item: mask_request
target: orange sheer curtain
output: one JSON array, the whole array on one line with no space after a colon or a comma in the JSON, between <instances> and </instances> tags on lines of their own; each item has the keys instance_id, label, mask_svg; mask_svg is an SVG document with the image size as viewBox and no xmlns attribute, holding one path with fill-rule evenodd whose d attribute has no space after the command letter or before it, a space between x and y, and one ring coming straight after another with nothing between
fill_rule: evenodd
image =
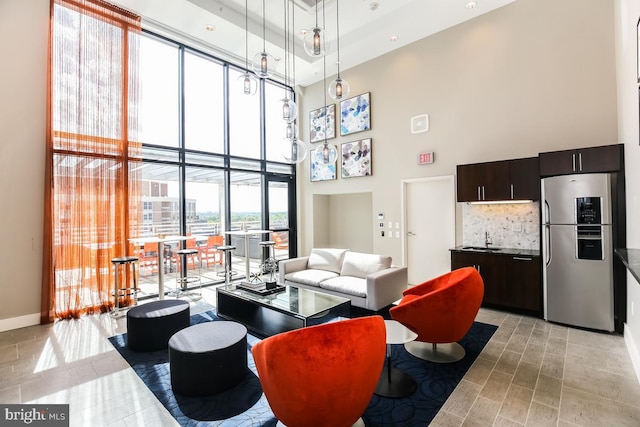
<instances>
[{"instance_id":1,"label":"orange sheer curtain","mask_svg":"<svg viewBox=\"0 0 640 427\"><path fill-rule=\"evenodd\" d=\"M110 261L113 257L131 254L128 239L137 226L139 214L138 167L141 148L137 142L138 118L138 49L141 18L110 4L99 0L51 0L48 110L43 273L41 323L51 322L56 318L76 318L83 314L107 311L113 304L114 273ZM129 276L122 285L127 286Z\"/></svg>"}]
</instances>

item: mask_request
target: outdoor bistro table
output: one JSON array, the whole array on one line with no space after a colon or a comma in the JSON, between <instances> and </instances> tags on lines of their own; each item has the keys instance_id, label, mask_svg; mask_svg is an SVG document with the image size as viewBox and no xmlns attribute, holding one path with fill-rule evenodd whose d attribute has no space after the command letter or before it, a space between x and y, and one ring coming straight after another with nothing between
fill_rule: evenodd
<instances>
[{"instance_id":1,"label":"outdoor bistro table","mask_svg":"<svg viewBox=\"0 0 640 427\"><path fill-rule=\"evenodd\" d=\"M244 236L245 242L244 248L245 256L245 280L250 281L250 269L249 246L250 242L249 237L253 235L262 234L267 234L272 232L269 230L237 230L235 231L229 231L225 232L225 234L241 236Z\"/></svg>"},{"instance_id":2,"label":"outdoor bistro table","mask_svg":"<svg viewBox=\"0 0 640 427\"><path fill-rule=\"evenodd\" d=\"M157 243L158 265L158 284L159 288L158 293L158 297L160 300L164 299L164 242L181 241L186 241L190 236L169 235L161 237L157 236L137 238L128 239L131 243L142 246L146 243Z\"/></svg>"}]
</instances>

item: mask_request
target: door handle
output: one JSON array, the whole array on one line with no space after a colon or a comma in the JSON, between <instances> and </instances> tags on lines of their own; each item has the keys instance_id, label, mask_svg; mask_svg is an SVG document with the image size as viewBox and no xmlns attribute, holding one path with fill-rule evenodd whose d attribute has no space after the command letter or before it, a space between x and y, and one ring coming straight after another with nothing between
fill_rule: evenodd
<instances>
[{"instance_id":1,"label":"door handle","mask_svg":"<svg viewBox=\"0 0 640 427\"><path fill-rule=\"evenodd\" d=\"M578 159L579 171L582 171L582 157L580 152L578 155Z\"/></svg>"},{"instance_id":2,"label":"door handle","mask_svg":"<svg viewBox=\"0 0 640 427\"><path fill-rule=\"evenodd\" d=\"M411 237L416 235L416 234L410 231L408 233L407 231L407 236Z\"/></svg>"}]
</instances>

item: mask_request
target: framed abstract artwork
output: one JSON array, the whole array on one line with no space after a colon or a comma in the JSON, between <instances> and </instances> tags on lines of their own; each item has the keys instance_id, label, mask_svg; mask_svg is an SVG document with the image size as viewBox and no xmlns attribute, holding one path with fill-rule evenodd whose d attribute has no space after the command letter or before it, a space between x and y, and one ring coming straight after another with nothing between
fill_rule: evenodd
<instances>
[{"instance_id":1,"label":"framed abstract artwork","mask_svg":"<svg viewBox=\"0 0 640 427\"><path fill-rule=\"evenodd\" d=\"M334 180L337 178L336 169L336 164L335 160L332 164L323 164L318 157L318 149L310 150L310 164L311 182L323 181L330 180Z\"/></svg>"},{"instance_id":2,"label":"framed abstract artwork","mask_svg":"<svg viewBox=\"0 0 640 427\"><path fill-rule=\"evenodd\" d=\"M370 120L371 114L370 93L366 93L361 95L341 101L340 106L340 123L341 135L347 135L371 129L371 124Z\"/></svg>"},{"instance_id":3,"label":"framed abstract artwork","mask_svg":"<svg viewBox=\"0 0 640 427\"><path fill-rule=\"evenodd\" d=\"M342 178L359 177L372 175L371 160L371 138L351 142L343 143L341 147L342 160L342 167L341 174Z\"/></svg>"},{"instance_id":4,"label":"framed abstract artwork","mask_svg":"<svg viewBox=\"0 0 640 427\"><path fill-rule=\"evenodd\" d=\"M313 143L326 140L327 139L335 138L336 135L335 130L335 104L332 104L325 107L314 110L309 113L310 135L309 141Z\"/></svg>"}]
</instances>

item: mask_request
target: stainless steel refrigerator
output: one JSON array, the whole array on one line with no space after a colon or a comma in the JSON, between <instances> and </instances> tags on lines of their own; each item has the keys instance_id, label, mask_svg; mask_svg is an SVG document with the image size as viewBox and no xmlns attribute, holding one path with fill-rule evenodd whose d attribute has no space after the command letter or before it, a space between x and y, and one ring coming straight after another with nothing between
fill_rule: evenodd
<instances>
[{"instance_id":1,"label":"stainless steel refrigerator","mask_svg":"<svg viewBox=\"0 0 640 427\"><path fill-rule=\"evenodd\" d=\"M542 225L544 315L546 320L576 326L606 331L614 331L614 297L612 223L612 191L610 174L599 173L557 176L542 179L541 191L543 216Z\"/></svg>"}]
</instances>

